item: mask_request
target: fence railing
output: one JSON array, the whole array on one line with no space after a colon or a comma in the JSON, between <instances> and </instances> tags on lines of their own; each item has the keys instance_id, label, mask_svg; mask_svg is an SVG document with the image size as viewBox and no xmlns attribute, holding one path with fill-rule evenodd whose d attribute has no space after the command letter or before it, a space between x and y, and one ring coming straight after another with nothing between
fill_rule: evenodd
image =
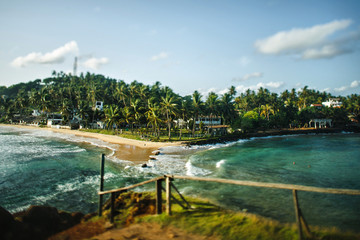
<instances>
[{"instance_id":1,"label":"fence railing","mask_svg":"<svg viewBox=\"0 0 360 240\"><path fill-rule=\"evenodd\" d=\"M360 190L347 189L324 188L290 184L272 183L248 181L234 180L230 179L210 178L188 176L172 175L166 175L157 177L140 183L125 187L104 191L103 192L104 160L104 156L103 154L101 166L101 172L100 191L98 192L99 198L99 216L102 216L102 206L103 196L107 194L111 194L110 203L110 221L113 222L115 210L114 207L115 195L143 185L155 182L156 200L156 214L162 214L162 191L166 191L166 213L171 216L171 210L172 200L176 201L179 205L185 209L191 208L190 204L185 199L180 193L172 182L174 179L178 179L196 181L212 182L245 186L268 188L291 190L292 194L296 220L296 224L298 229L299 239L303 240L303 227L307 235L311 237L312 235L310 230L299 205L297 192L300 191L312 192L330 194L353 195L360 195ZM185 204L182 203L171 194L172 188L177 192ZM166 185L165 189L161 186L164 180Z\"/></svg>"}]
</instances>

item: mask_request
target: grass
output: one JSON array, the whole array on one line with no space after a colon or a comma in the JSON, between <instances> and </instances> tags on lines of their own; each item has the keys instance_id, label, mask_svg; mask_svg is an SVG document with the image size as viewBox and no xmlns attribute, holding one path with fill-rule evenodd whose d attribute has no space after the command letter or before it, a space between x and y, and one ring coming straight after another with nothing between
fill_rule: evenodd
<instances>
[{"instance_id":1,"label":"grass","mask_svg":"<svg viewBox=\"0 0 360 240\"><path fill-rule=\"evenodd\" d=\"M159 215L155 215L155 193L147 192L138 193L134 192L128 192L120 195L116 198L115 203L116 215L114 221L114 227L121 228L136 223L156 223L163 227L172 226L194 234L203 236L206 238L214 237L213 238L228 240L245 239L263 240L284 239L298 239L298 233L295 224L285 224L256 215L242 212L235 212L221 208L205 200L193 198L185 197L192 207L191 209L183 209L177 204L172 204L172 215L169 216L164 213ZM94 216L71 228L52 237L54 240L91 238L91 237L106 231L106 223L110 217L110 204L109 201L104 204L102 217ZM305 239L330 240L341 240L360 239L360 234L351 233L349 232L345 233L340 231L335 228L320 228L311 226L311 230L315 237ZM163 213L165 210L165 201L163 201ZM162 198L165 199L164 193Z\"/></svg>"},{"instance_id":2,"label":"grass","mask_svg":"<svg viewBox=\"0 0 360 240\"><path fill-rule=\"evenodd\" d=\"M256 215L242 212L235 212L221 208L204 200L186 197L192 208L193 209L183 209L177 204L172 204L172 215L169 216L164 213L160 215L155 215L155 193L123 193L118 199L117 203L121 207L115 220L119 225L123 224L127 225L135 222L139 223L144 222L154 222L163 226L167 226L171 225L184 230L188 232L208 237L214 236L220 239L232 240L239 239L298 239L298 231L295 224L285 224ZM335 228L328 228L310 227L315 237L310 239L360 239L359 234L341 232ZM165 200L163 203L163 213L165 210Z\"/></svg>"},{"instance_id":3,"label":"grass","mask_svg":"<svg viewBox=\"0 0 360 240\"><path fill-rule=\"evenodd\" d=\"M79 129L80 131L110 135L115 135L130 139L138 140L143 141L147 140L151 141L160 142L178 141L190 141L195 140L204 139L204 137L192 137L188 136L191 134L186 130L183 130L182 136L181 140L179 138L179 133L172 133L171 138L171 139L168 138L167 131L162 131L161 135L159 137L155 137L150 134L142 134L147 136L145 137L141 137L138 133L134 131L133 133L129 130L125 130L123 129L121 134L117 131L110 130L104 129ZM196 132L195 131L195 135L201 135L200 131ZM206 136L205 139L207 139Z\"/></svg>"}]
</instances>

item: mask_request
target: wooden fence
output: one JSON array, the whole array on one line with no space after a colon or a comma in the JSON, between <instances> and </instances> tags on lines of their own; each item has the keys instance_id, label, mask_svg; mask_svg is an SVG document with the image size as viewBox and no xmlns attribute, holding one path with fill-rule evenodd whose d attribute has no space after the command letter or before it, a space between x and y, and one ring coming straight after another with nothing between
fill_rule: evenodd
<instances>
[{"instance_id":1,"label":"wooden fence","mask_svg":"<svg viewBox=\"0 0 360 240\"><path fill-rule=\"evenodd\" d=\"M110 221L113 222L115 210L114 207L115 195L143 185L155 182L156 198L156 214L162 214L162 191L166 191L166 213L171 216L171 208L172 200L176 201L181 206L186 209L191 207L190 205L180 193L172 182L174 179L178 179L196 181L214 182L218 183L227 184L256 187L291 190L292 192L297 228L298 228L299 238L301 240L303 239L303 227L307 235L311 237L312 235L300 208L298 198L297 192L301 191L334 194L351 195L360 195L360 190L344 189L324 188L289 184L271 183L235 180L228 179L210 178L173 175L166 175L154 178L140 183L125 187L106 191L103 191L104 161L104 155L102 155L101 170L100 191L98 192L99 198L99 216L102 216L102 206L103 196L107 194L111 194L110 207L111 208L110 215ZM178 193L184 204L175 198L171 192L173 188ZM162 186L163 181L165 181L165 190Z\"/></svg>"}]
</instances>

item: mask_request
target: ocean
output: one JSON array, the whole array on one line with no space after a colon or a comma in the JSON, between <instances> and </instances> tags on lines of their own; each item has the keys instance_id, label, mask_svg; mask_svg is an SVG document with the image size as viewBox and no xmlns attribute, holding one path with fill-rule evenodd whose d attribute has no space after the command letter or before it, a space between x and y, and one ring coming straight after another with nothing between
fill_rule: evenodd
<instances>
[{"instance_id":1,"label":"ocean","mask_svg":"<svg viewBox=\"0 0 360 240\"><path fill-rule=\"evenodd\" d=\"M146 167L114 157L114 145L95 139L62 134L39 129L35 130L0 126L0 205L13 213L24 210L31 205L50 205L66 211L78 211L89 213L97 210L101 153L106 153L105 182L105 189L128 186L159 175L170 174L280 183L332 188L360 189L360 135L348 133L315 135L299 135L257 138L222 144L187 147L166 147L161 149L161 154L157 156L157 160L149 160ZM291 190L285 190L257 188L223 184L175 180L175 184L184 195L205 198L214 203L226 208L258 214L284 222L295 222ZM352 196L299 192L299 202L306 220L310 225L335 226L344 230L360 231L360 196ZM154 184L150 184L136 190L139 191L154 190Z\"/></svg>"}]
</instances>

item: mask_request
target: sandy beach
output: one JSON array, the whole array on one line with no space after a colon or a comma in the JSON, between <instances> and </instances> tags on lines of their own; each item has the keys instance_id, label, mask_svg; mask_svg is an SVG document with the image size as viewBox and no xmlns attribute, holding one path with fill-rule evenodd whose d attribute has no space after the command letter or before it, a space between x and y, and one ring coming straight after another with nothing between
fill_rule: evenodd
<instances>
[{"instance_id":1,"label":"sandy beach","mask_svg":"<svg viewBox=\"0 0 360 240\"><path fill-rule=\"evenodd\" d=\"M126 160L131 161L135 163L139 163L148 161L150 155L155 155L152 153L162 147L171 146L179 146L183 144L180 142L170 142L162 143L158 142L142 141L124 138L119 136L112 135L108 135L96 133L85 132L77 130L62 129L48 128L41 128L33 126L19 125L1 124L0 126L21 128L25 129L40 130L50 131L59 133L66 134L74 135L89 138L95 138L109 143L116 144L117 148L115 152L115 157L122 160Z\"/></svg>"}]
</instances>

